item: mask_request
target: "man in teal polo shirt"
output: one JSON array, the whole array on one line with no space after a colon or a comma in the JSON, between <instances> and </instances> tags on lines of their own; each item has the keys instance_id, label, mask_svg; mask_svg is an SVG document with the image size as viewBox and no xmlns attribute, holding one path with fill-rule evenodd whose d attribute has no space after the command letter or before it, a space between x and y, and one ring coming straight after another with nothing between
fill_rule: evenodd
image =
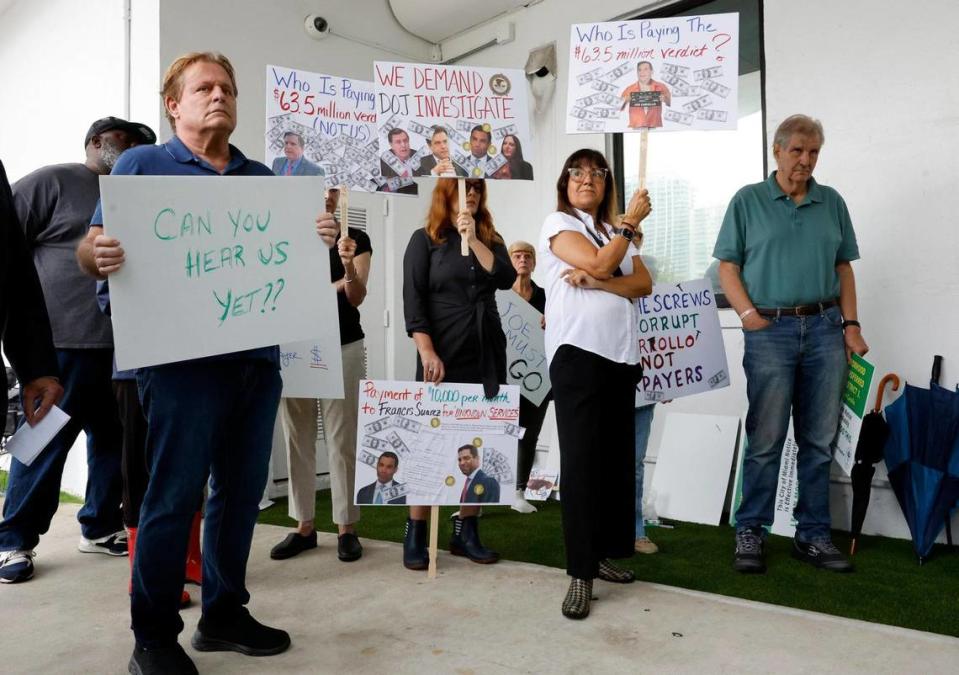
<instances>
[{"instance_id":1,"label":"man in teal polo shirt","mask_svg":"<svg viewBox=\"0 0 959 675\"><path fill-rule=\"evenodd\" d=\"M838 429L841 396L850 353L864 355L868 350L857 319L855 280L850 262L860 256L845 201L834 189L818 184L812 176L824 138L821 123L804 115L793 115L782 122L774 136L773 151L778 168L766 181L744 187L731 200L712 255L720 260L719 278L727 298L742 320L745 340L744 365L749 406L746 423L748 445L743 467L742 500L736 514L736 549L733 568L740 572L765 572L763 555L764 527L772 526L781 456L791 413L798 445L797 470L799 497L794 514L797 524L792 557L837 572L852 572L852 567L830 540L829 477L833 440Z\"/></svg>"}]
</instances>

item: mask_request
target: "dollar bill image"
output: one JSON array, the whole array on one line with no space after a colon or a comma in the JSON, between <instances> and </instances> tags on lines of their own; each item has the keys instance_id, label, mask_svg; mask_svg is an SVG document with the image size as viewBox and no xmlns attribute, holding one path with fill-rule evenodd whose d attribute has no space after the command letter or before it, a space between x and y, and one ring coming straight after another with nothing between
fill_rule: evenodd
<instances>
[{"instance_id":1,"label":"dollar bill image","mask_svg":"<svg viewBox=\"0 0 959 675\"><path fill-rule=\"evenodd\" d=\"M577 131L584 131L599 132L605 130L605 123L603 122L591 120L578 120L577 125Z\"/></svg>"},{"instance_id":2,"label":"dollar bill image","mask_svg":"<svg viewBox=\"0 0 959 675\"><path fill-rule=\"evenodd\" d=\"M670 63L663 63L659 68L661 74L666 73L673 75L678 75L684 77L690 72L688 67Z\"/></svg>"},{"instance_id":3,"label":"dollar bill image","mask_svg":"<svg viewBox=\"0 0 959 675\"><path fill-rule=\"evenodd\" d=\"M727 118L727 111L703 109L697 111L695 114L697 119L718 122L726 122Z\"/></svg>"},{"instance_id":4,"label":"dollar bill image","mask_svg":"<svg viewBox=\"0 0 959 675\"><path fill-rule=\"evenodd\" d=\"M723 73L723 69L722 66L713 66L711 67L694 71L694 81L700 81L715 78L722 77Z\"/></svg>"},{"instance_id":5,"label":"dollar bill image","mask_svg":"<svg viewBox=\"0 0 959 675\"><path fill-rule=\"evenodd\" d=\"M615 85L605 81L597 79L593 81L590 85L592 89L603 92L616 93L620 88Z\"/></svg>"},{"instance_id":6,"label":"dollar bill image","mask_svg":"<svg viewBox=\"0 0 959 675\"><path fill-rule=\"evenodd\" d=\"M633 66L630 64L623 64L618 66L602 76L601 79L609 80L612 81L620 78L633 70Z\"/></svg>"},{"instance_id":7,"label":"dollar bill image","mask_svg":"<svg viewBox=\"0 0 959 675\"><path fill-rule=\"evenodd\" d=\"M693 113L701 109L705 108L711 103L712 99L710 95L705 95L683 104L683 109L688 112Z\"/></svg>"},{"instance_id":8,"label":"dollar bill image","mask_svg":"<svg viewBox=\"0 0 959 675\"><path fill-rule=\"evenodd\" d=\"M486 175L491 176L508 162L504 155L499 154L486 162Z\"/></svg>"},{"instance_id":9,"label":"dollar bill image","mask_svg":"<svg viewBox=\"0 0 959 675\"><path fill-rule=\"evenodd\" d=\"M700 86L704 89L722 98L726 98L730 92L731 89L713 80L708 79L701 81Z\"/></svg>"},{"instance_id":10,"label":"dollar bill image","mask_svg":"<svg viewBox=\"0 0 959 675\"><path fill-rule=\"evenodd\" d=\"M597 77L602 70L602 65L589 71L582 73L577 76L577 83L581 85L591 81Z\"/></svg>"},{"instance_id":11,"label":"dollar bill image","mask_svg":"<svg viewBox=\"0 0 959 675\"><path fill-rule=\"evenodd\" d=\"M671 110L667 110L663 112L663 118L668 121L689 126L693 121L693 115L689 113L682 113Z\"/></svg>"},{"instance_id":12,"label":"dollar bill image","mask_svg":"<svg viewBox=\"0 0 959 675\"><path fill-rule=\"evenodd\" d=\"M365 450L361 450L359 457L360 461L365 464L375 468L378 460L378 456L371 453Z\"/></svg>"},{"instance_id":13,"label":"dollar bill image","mask_svg":"<svg viewBox=\"0 0 959 675\"><path fill-rule=\"evenodd\" d=\"M514 123L497 129L493 132L493 137L497 140L502 140L508 135L517 135L518 131Z\"/></svg>"},{"instance_id":14,"label":"dollar bill image","mask_svg":"<svg viewBox=\"0 0 959 675\"><path fill-rule=\"evenodd\" d=\"M385 440L368 435L365 435L361 442L361 447L369 448L369 449L382 451L390 449L389 443Z\"/></svg>"}]
</instances>

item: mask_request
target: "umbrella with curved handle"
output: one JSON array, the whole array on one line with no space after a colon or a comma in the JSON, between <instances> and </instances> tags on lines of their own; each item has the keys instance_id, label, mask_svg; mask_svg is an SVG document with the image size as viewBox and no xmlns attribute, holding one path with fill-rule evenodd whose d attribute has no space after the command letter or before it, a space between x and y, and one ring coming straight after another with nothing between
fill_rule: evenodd
<instances>
[{"instance_id":1,"label":"umbrella with curved handle","mask_svg":"<svg viewBox=\"0 0 959 675\"><path fill-rule=\"evenodd\" d=\"M871 494L871 482L875 472L875 464L882 460L884 446L889 435L889 429L882 415L882 403L886 387L890 382L894 391L899 391L900 379L895 373L889 373L882 378L879 384L874 408L863 420L855 455L855 463L850 474L853 491L850 531L851 535L850 556L854 555L858 536L860 535Z\"/></svg>"}]
</instances>

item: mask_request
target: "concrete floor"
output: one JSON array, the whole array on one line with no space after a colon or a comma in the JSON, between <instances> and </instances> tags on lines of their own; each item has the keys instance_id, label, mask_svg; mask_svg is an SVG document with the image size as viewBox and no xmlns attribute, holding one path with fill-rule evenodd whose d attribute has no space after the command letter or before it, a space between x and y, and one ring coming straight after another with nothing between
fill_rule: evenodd
<instances>
[{"instance_id":1,"label":"concrete floor","mask_svg":"<svg viewBox=\"0 0 959 675\"><path fill-rule=\"evenodd\" d=\"M202 673L450 673L461 675L508 673L797 673L801 672L930 673L957 672L959 651L956 639L644 583L621 587L597 581L592 613L585 622L573 622L562 617L559 610L567 579L561 570L510 562L483 567L441 552L437 580L401 568L399 544L364 540L364 559L347 565L336 560L334 535L320 534L320 548L283 562L269 560L268 549L286 534L280 527L258 526L248 574L252 612L260 621L288 629L294 644L286 654L263 658L188 650ZM124 673L132 645L128 614L126 559L77 552L76 505L62 505L52 528L39 545L36 577L28 583L0 587L0 655L3 673ZM200 611L195 606L183 612L186 627L180 642L187 645Z\"/></svg>"}]
</instances>

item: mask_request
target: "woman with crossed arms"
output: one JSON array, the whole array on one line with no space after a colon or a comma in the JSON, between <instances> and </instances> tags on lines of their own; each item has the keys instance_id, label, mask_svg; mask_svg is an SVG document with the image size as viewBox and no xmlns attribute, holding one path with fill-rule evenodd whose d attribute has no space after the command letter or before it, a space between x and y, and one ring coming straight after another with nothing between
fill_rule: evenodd
<instances>
[{"instance_id":1,"label":"woman with crossed arms","mask_svg":"<svg viewBox=\"0 0 959 675\"><path fill-rule=\"evenodd\" d=\"M637 309L634 299L651 293L652 281L638 253L642 235L638 225L651 212L647 191L636 191L624 216L617 218L614 182L604 155L594 150L582 148L567 159L557 182L557 211L546 217L539 240L539 253L546 283L546 349L554 398L561 455L561 501L568 576L573 577L561 609L566 618L582 619L589 615L594 577L613 583L629 583L636 579L632 571L616 566L609 560L633 555L634 501L634 388L641 375Z\"/></svg>"}]
</instances>

